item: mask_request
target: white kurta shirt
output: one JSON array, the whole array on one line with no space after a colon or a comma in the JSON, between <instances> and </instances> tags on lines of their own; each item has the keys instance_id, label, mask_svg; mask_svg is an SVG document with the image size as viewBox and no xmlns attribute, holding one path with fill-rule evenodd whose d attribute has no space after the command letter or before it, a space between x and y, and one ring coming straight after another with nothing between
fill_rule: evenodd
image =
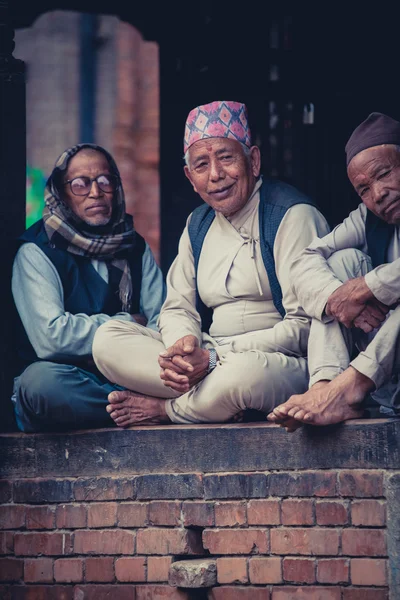
<instances>
[{"instance_id":1,"label":"white kurta shirt","mask_svg":"<svg viewBox=\"0 0 400 600\"><path fill-rule=\"evenodd\" d=\"M310 320L299 304L291 286L289 268L295 257L317 236L324 236L329 230L328 224L320 212L314 207L304 204L295 205L287 211L278 229L273 250L277 277L282 289L283 303L286 313L284 320L274 305L268 278L261 254L258 217L260 179L256 185L252 195L246 205L229 219L217 212L204 240L198 267L198 287L203 303L213 308L213 322L210 329L210 335L220 356L230 350L237 352L256 349L266 352L280 352L294 356L305 356L307 346ZM167 277L167 297L160 314L159 325L164 344L168 347L185 335L195 335L201 344L203 340L200 317L196 309L196 284L193 253L186 225L180 241L178 255L171 267Z\"/></svg>"}]
</instances>

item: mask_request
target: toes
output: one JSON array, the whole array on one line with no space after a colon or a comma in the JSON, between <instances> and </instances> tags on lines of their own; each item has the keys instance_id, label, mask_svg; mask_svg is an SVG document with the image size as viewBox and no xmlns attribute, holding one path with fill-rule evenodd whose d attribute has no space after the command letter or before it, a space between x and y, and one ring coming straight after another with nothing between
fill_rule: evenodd
<instances>
[{"instance_id":1,"label":"toes","mask_svg":"<svg viewBox=\"0 0 400 600\"><path fill-rule=\"evenodd\" d=\"M111 403L119 403L126 399L127 395L125 392L112 391L108 396L108 401Z\"/></svg>"}]
</instances>

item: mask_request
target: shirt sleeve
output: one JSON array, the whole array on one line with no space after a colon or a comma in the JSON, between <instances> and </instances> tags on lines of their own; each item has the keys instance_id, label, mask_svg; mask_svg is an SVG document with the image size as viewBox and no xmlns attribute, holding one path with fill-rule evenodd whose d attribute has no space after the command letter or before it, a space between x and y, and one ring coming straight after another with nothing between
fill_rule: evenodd
<instances>
[{"instance_id":1,"label":"shirt sleeve","mask_svg":"<svg viewBox=\"0 0 400 600\"><path fill-rule=\"evenodd\" d=\"M291 272L292 285L301 305L307 314L320 320L331 320L323 314L329 297L342 283L335 275L329 266L327 261L334 252L349 248L356 248L364 252L367 251L365 231L366 208L364 204L360 204L358 208L350 213L346 219L321 239L316 239L310 244L297 256L292 265Z\"/></svg>"},{"instance_id":2,"label":"shirt sleeve","mask_svg":"<svg viewBox=\"0 0 400 600\"><path fill-rule=\"evenodd\" d=\"M398 302L400 298L400 279L399 275L400 271L400 257L392 262L378 266L373 270L365 275L365 282L375 297L380 301L388 306L392 306Z\"/></svg>"},{"instance_id":3,"label":"shirt sleeve","mask_svg":"<svg viewBox=\"0 0 400 600\"><path fill-rule=\"evenodd\" d=\"M162 305L165 299L165 285L162 273L155 260L151 250L147 243L142 260L142 275L140 303L141 311L147 318L147 327L157 330L157 322Z\"/></svg>"},{"instance_id":4,"label":"shirt sleeve","mask_svg":"<svg viewBox=\"0 0 400 600\"><path fill-rule=\"evenodd\" d=\"M159 316L159 328L164 344L167 348L186 335L194 335L201 345L202 336L200 316L196 309L196 285L194 259L188 232L187 224L179 241L178 254L171 266L167 275L167 295Z\"/></svg>"},{"instance_id":5,"label":"shirt sleeve","mask_svg":"<svg viewBox=\"0 0 400 600\"><path fill-rule=\"evenodd\" d=\"M48 257L35 244L26 243L19 250L14 261L12 279L12 291L15 303L23 325L30 341L38 357L44 360L72 360L77 357L87 357L91 355L92 349L92 343L95 332L100 325L111 319L134 320L128 313L118 313L111 317L105 314L98 314L90 316L82 313L74 314L65 311L63 289L61 280L55 267Z\"/></svg>"},{"instance_id":6,"label":"shirt sleeve","mask_svg":"<svg viewBox=\"0 0 400 600\"><path fill-rule=\"evenodd\" d=\"M282 303L286 313L284 319L275 324L272 328L258 331L250 336L243 336L243 340L233 341L234 351L242 351L252 349L257 349L267 352L281 352L287 355L302 356L306 355L309 332L310 319L301 306L293 290L290 272L290 267L293 261L304 248L316 237L324 236L329 230L329 225L321 213L314 207L304 204L294 206L287 211L280 225L275 239L274 248L275 271L282 290Z\"/></svg>"}]
</instances>

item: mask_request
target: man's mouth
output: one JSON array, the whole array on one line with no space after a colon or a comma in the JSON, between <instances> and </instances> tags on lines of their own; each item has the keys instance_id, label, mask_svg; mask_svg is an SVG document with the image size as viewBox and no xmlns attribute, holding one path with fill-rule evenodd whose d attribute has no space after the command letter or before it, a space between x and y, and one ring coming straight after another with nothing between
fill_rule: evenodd
<instances>
[{"instance_id":1,"label":"man's mouth","mask_svg":"<svg viewBox=\"0 0 400 600\"><path fill-rule=\"evenodd\" d=\"M99 212L108 212L108 206L102 203L97 203L91 205L85 209L88 212L94 211Z\"/></svg>"},{"instance_id":2,"label":"man's mouth","mask_svg":"<svg viewBox=\"0 0 400 600\"><path fill-rule=\"evenodd\" d=\"M217 190L210 192L210 196L211 194L213 198L220 200L222 200L229 196L231 190L234 184L232 184L228 186L225 186Z\"/></svg>"},{"instance_id":3,"label":"man's mouth","mask_svg":"<svg viewBox=\"0 0 400 600\"><path fill-rule=\"evenodd\" d=\"M389 203L390 204L386 206L382 212L382 216L385 217L395 208L399 205L400 198L396 198L396 199Z\"/></svg>"}]
</instances>

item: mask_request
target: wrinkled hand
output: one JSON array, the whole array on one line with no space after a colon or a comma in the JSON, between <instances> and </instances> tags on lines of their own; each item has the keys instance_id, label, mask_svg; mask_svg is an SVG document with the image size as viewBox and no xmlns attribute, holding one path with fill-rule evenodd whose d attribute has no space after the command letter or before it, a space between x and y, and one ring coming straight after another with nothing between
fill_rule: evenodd
<instances>
[{"instance_id":1,"label":"wrinkled hand","mask_svg":"<svg viewBox=\"0 0 400 600\"><path fill-rule=\"evenodd\" d=\"M366 284L363 276L350 280L341 285L338 289L333 292L329 298L326 306L325 311L328 316L332 316L348 328L352 327L355 319L359 316L366 307L368 301L377 301Z\"/></svg>"},{"instance_id":2,"label":"wrinkled hand","mask_svg":"<svg viewBox=\"0 0 400 600\"><path fill-rule=\"evenodd\" d=\"M165 385L181 393L185 393L206 376L208 370L209 358L209 351L200 348L198 340L195 336L189 335L180 339L172 346L160 354L159 359L159 364L161 368L160 377L163 381Z\"/></svg>"},{"instance_id":3,"label":"wrinkled hand","mask_svg":"<svg viewBox=\"0 0 400 600\"><path fill-rule=\"evenodd\" d=\"M387 314L391 308L375 299L368 302L363 310L358 317L354 318L353 326L358 328L367 333L378 327L386 318Z\"/></svg>"},{"instance_id":4,"label":"wrinkled hand","mask_svg":"<svg viewBox=\"0 0 400 600\"><path fill-rule=\"evenodd\" d=\"M144 314L139 313L137 314L132 314L131 316L134 318L137 323L145 327L146 326L148 321Z\"/></svg>"}]
</instances>

